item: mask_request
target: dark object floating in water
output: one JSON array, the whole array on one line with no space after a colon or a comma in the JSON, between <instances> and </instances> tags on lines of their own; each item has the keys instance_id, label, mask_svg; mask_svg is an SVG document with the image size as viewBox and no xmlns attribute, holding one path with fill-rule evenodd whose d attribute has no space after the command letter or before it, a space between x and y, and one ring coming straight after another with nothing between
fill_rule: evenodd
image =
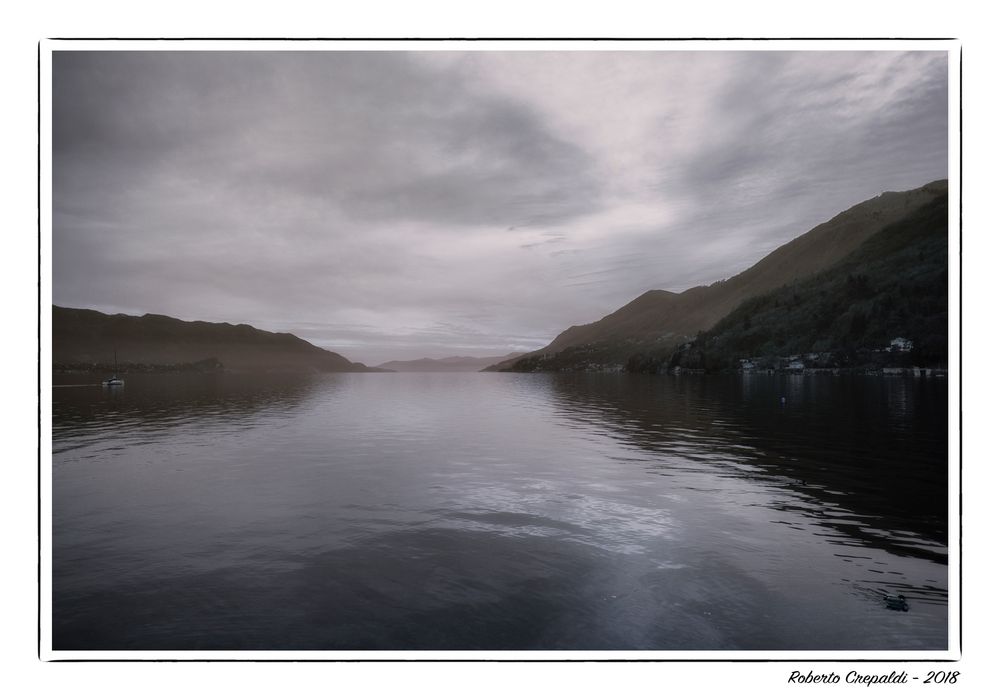
<instances>
[{"instance_id":1,"label":"dark object floating in water","mask_svg":"<svg viewBox=\"0 0 1000 700\"><path fill-rule=\"evenodd\" d=\"M905 611L909 611L909 605L904 595L899 595L897 596L885 596L884 601L887 608L892 610Z\"/></svg>"}]
</instances>

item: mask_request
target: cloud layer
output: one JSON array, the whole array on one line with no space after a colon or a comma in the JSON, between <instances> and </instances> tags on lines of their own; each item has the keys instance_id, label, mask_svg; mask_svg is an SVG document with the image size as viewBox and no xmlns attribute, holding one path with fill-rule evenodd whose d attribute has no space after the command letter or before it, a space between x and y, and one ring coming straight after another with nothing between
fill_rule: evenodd
<instances>
[{"instance_id":1,"label":"cloud layer","mask_svg":"<svg viewBox=\"0 0 1000 700\"><path fill-rule=\"evenodd\" d=\"M947 55L940 52L257 52L56 52L53 56L53 301L60 305L250 323L271 330L290 331L363 362L459 354L497 354L540 347L568 325L596 320L649 288L682 289L733 275L783 243L862 199L947 176Z\"/></svg>"}]
</instances>

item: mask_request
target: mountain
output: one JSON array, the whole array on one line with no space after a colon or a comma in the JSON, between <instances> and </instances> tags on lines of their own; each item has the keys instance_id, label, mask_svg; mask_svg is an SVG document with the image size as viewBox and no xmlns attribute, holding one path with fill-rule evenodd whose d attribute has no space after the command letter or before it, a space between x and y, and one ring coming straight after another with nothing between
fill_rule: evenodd
<instances>
[{"instance_id":1,"label":"mountain","mask_svg":"<svg viewBox=\"0 0 1000 700\"><path fill-rule=\"evenodd\" d=\"M780 368L793 357L802 366L826 367L899 366L943 367L947 365L948 316L948 198L943 195L901 220L885 227L838 263L812 276L749 299L696 339L671 351L634 355L628 362L628 371L660 373L675 367L711 371L737 368L744 359L754 368Z\"/></svg>"},{"instance_id":2,"label":"mountain","mask_svg":"<svg viewBox=\"0 0 1000 700\"><path fill-rule=\"evenodd\" d=\"M391 361L380 364L377 368L399 372L477 372L491 365L520 357L523 353L514 353L499 357L479 357L457 356L438 359L425 358L405 361Z\"/></svg>"},{"instance_id":3,"label":"mountain","mask_svg":"<svg viewBox=\"0 0 1000 700\"><path fill-rule=\"evenodd\" d=\"M941 180L904 192L887 192L850 208L777 249L740 274L708 286L695 287L680 293L658 290L649 291L596 322L572 327L561 333L546 347L513 360L491 366L486 370L521 371L586 370L623 367L634 354L664 351L710 328L744 301L816 273L838 262L887 225L900 221L947 191L947 180Z\"/></svg>"},{"instance_id":4,"label":"mountain","mask_svg":"<svg viewBox=\"0 0 1000 700\"><path fill-rule=\"evenodd\" d=\"M116 352L120 367L126 369L161 368L218 369L238 371L291 371L354 372L379 371L351 361L337 353L322 349L288 333L276 333L260 330L245 324L214 323L199 321L188 322L162 315L148 314L140 317L121 314L109 315L97 311L52 306L53 366L58 369L81 369L112 366Z\"/></svg>"}]
</instances>

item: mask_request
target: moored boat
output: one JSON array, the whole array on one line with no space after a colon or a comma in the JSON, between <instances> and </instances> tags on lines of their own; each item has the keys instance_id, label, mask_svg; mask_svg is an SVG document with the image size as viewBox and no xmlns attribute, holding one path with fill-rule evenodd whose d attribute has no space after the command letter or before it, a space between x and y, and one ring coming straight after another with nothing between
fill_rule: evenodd
<instances>
[{"instance_id":1,"label":"moored boat","mask_svg":"<svg viewBox=\"0 0 1000 700\"><path fill-rule=\"evenodd\" d=\"M123 386L124 384L124 380L119 378L118 374L117 353L115 350L114 359L114 371L112 377L102 381L102 386L108 387Z\"/></svg>"}]
</instances>

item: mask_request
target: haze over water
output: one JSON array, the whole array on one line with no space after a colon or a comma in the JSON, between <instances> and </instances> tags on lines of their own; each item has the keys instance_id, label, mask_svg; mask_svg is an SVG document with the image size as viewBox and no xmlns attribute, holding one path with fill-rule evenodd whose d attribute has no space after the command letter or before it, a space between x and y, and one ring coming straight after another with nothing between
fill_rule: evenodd
<instances>
[{"instance_id":1,"label":"haze over water","mask_svg":"<svg viewBox=\"0 0 1000 700\"><path fill-rule=\"evenodd\" d=\"M84 386L53 389L53 644L55 649L476 649L632 649L677 650L942 649L947 647L947 379L795 376L666 376L539 374L352 374L293 377L129 375L123 392ZM912 602L909 612L886 610L882 595L903 593Z\"/></svg>"}]
</instances>

